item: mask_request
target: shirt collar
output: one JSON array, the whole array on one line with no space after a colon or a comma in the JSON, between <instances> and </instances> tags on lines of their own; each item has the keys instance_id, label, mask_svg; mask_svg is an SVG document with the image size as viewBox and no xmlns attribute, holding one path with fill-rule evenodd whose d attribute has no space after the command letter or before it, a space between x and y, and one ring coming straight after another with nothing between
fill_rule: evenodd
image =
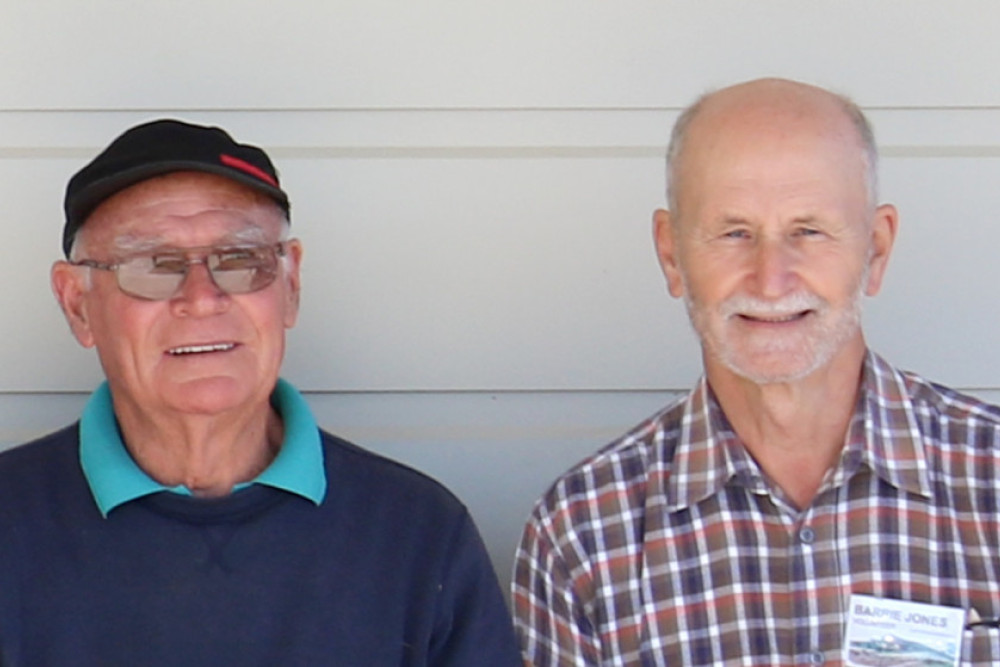
<instances>
[{"instance_id":1,"label":"shirt collar","mask_svg":"<svg viewBox=\"0 0 1000 667\"><path fill-rule=\"evenodd\" d=\"M742 474L748 482L748 486L753 486L753 470L748 468L746 455L741 442L729 423L708 383L706 378L702 377L683 404L679 435L674 452L669 476L664 478L665 486L662 490L670 510L678 510L694 504L715 493L733 477Z\"/></svg>"},{"instance_id":2,"label":"shirt collar","mask_svg":"<svg viewBox=\"0 0 1000 667\"><path fill-rule=\"evenodd\" d=\"M117 506L149 494L165 491L186 494L191 493L184 486L167 487L154 480L139 467L128 452L122 440L114 413L110 389L105 381L92 394L83 411L80 422L80 459L84 474L99 510L105 517ZM319 505L325 496L327 482L318 427L308 405L300 394L289 382L279 379L271 401L284 422L284 440L278 454L271 464L252 481L236 488L241 488L256 483L282 489L299 495Z\"/></svg>"},{"instance_id":3,"label":"shirt collar","mask_svg":"<svg viewBox=\"0 0 1000 667\"><path fill-rule=\"evenodd\" d=\"M885 481L900 489L926 497L930 496L930 484L922 438L903 375L880 357L869 351L865 357L860 398L850 424L839 464L825 484L835 486L845 483L863 463ZM766 485L761 471L733 430L706 380L703 376L682 405L680 429L669 467L670 473L662 479L662 488L653 490L665 493L668 509L676 511L694 504L716 493L735 476L752 493L766 493Z\"/></svg>"},{"instance_id":4,"label":"shirt collar","mask_svg":"<svg viewBox=\"0 0 1000 667\"><path fill-rule=\"evenodd\" d=\"M885 481L899 489L928 498L932 495L928 464L924 446L924 441L905 375L870 350L866 357L862 381L863 392L859 402L859 408L851 422L840 464L835 472L830 484L838 485L846 481L860 465L864 465Z\"/></svg>"}]
</instances>

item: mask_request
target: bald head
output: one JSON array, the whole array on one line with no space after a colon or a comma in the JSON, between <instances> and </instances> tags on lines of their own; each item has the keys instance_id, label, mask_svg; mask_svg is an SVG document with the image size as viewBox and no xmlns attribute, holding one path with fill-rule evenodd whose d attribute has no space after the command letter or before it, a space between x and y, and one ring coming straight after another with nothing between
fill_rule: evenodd
<instances>
[{"instance_id":1,"label":"bald head","mask_svg":"<svg viewBox=\"0 0 1000 667\"><path fill-rule=\"evenodd\" d=\"M859 107L847 98L814 86L782 79L762 79L744 83L706 94L682 112L674 126L667 155L668 202L676 223L682 216L685 170L691 155L696 152L702 157L722 145L745 141L751 136L760 145L771 139L776 142L805 141L828 138L856 152L858 180L866 190L869 206L872 210L877 202L877 151L871 126Z\"/></svg>"}]
</instances>

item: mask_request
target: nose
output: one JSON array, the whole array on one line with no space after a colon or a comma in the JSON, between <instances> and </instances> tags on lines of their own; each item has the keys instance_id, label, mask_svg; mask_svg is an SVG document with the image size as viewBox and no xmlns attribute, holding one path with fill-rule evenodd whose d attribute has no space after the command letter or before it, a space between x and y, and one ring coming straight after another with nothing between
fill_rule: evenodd
<instances>
[{"instance_id":1,"label":"nose","mask_svg":"<svg viewBox=\"0 0 1000 667\"><path fill-rule=\"evenodd\" d=\"M216 284L204 260L190 259L188 264L187 270L177 291L170 301L176 315L183 316L202 316L215 314L223 311L228 307L230 296Z\"/></svg>"},{"instance_id":2,"label":"nose","mask_svg":"<svg viewBox=\"0 0 1000 667\"><path fill-rule=\"evenodd\" d=\"M782 239L761 239L757 245L755 252L753 272L754 280L759 296L766 298L778 298L797 288L798 252L790 243Z\"/></svg>"}]
</instances>

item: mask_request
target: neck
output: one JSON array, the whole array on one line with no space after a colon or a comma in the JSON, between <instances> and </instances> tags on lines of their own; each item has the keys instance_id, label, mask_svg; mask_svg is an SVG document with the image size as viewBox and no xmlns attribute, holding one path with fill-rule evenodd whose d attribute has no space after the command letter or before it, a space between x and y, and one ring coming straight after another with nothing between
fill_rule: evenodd
<instances>
[{"instance_id":1,"label":"neck","mask_svg":"<svg viewBox=\"0 0 1000 667\"><path fill-rule=\"evenodd\" d=\"M283 426L280 418L270 405L262 406L248 414L228 415L152 415L115 403L115 411L126 447L139 466L155 480L167 486L185 485L196 496L215 497L229 494L236 484L252 480L270 464L280 448L283 438Z\"/></svg>"},{"instance_id":2,"label":"neck","mask_svg":"<svg viewBox=\"0 0 1000 667\"><path fill-rule=\"evenodd\" d=\"M818 492L827 473L838 461L855 407L866 347L860 335L824 366L802 379L786 383L757 384L706 358L706 376L727 418L746 448L769 478L800 509L808 507Z\"/></svg>"}]
</instances>

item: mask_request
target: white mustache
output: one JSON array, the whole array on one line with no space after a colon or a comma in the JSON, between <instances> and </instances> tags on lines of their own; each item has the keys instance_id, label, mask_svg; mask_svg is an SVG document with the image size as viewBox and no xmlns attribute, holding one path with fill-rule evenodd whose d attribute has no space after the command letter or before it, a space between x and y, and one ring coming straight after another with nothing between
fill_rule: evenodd
<instances>
[{"instance_id":1,"label":"white mustache","mask_svg":"<svg viewBox=\"0 0 1000 667\"><path fill-rule=\"evenodd\" d=\"M720 314L726 318L738 315L760 318L779 318L785 316L791 316L809 310L818 310L828 305L825 300L814 294L806 292L798 292L785 296L778 300L764 300L749 296L739 295L730 298L723 302L719 307Z\"/></svg>"}]
</instances>

